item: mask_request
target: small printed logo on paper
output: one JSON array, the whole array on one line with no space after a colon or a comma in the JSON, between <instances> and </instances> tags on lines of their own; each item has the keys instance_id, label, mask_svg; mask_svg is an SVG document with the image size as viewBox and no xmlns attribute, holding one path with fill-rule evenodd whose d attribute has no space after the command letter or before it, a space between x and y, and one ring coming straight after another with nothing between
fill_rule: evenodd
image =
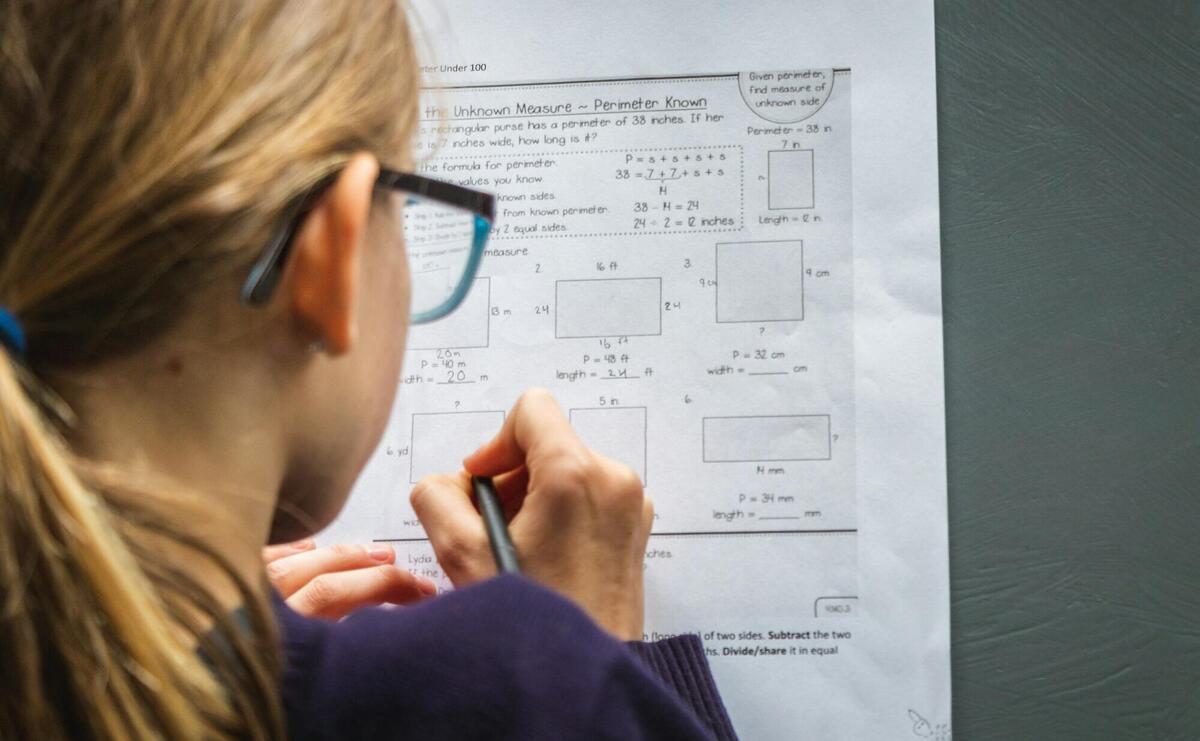
<instances>
[{"instance_id":1,"label":"small printed logo on paper","mask_svg":"<svg viewBox=\"0 0 1200 741\"><path fill-rule=\"evenodd\" d=\"M942 723L932 724L918 712L910 708L907 713L912 723L912 731L914 736L932 741L951 741L951 733L948 723Z\"/></svg>"}]
</instances>

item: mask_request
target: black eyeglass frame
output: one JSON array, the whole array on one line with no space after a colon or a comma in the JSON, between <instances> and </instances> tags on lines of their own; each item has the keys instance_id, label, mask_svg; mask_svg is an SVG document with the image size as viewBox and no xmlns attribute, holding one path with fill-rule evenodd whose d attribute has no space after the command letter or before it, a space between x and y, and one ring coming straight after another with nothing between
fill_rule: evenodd
<instances>
[{"instance_id":1,"label":"black eyeglass frame","mask_svg":"<svg viewBox=\"0 0 1200 741\"><path fill-rule=\"evenodd\" d=\"M475 233L471 255L453 294L440 306L413 316L413 323L433 320L449 313L464 299L481 261L487 237L495 218L495 195L444 181L415 174L381 168L374 187L408 193L421 198L468 211L475 217ZM260 307L269 302L279 282L296 233L307 216L336 180L340 172L335 172L317 182L289 205L279 228L271 237L251 268L240 290L240 301L246 305Z\"/></svg>"}]
</instances>

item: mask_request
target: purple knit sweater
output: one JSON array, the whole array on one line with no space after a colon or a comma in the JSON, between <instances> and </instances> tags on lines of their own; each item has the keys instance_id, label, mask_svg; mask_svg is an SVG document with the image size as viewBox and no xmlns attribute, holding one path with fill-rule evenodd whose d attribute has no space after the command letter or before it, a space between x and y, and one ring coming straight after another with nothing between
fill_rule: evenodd
<instances>
[{"instance_id":1,"label":"purple knit sweater","mask_svg":"<svg viewBox=\"0 0 1200 741\"><path fill-rule=\"evenodd\" d=\"M275 598L285 655L283 695L291 739L576 739L732 739L736 737L715 686L698 636L682 636L652 643L615 641L569 601L521 576L501 576L403 609L365 609L336 624L302 617Z\"/></svg>"}]
</instances>

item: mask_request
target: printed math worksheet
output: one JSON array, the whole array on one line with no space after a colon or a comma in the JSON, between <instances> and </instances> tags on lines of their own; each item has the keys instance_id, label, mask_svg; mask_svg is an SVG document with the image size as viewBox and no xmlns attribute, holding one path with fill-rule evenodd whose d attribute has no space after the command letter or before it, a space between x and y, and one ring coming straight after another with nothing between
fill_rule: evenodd
<instances>
[{"instance_id":1,"label":"printed math worksheet","mask_svg":"<svg viewBox=\"0 0 1200 741\"><path fill-rule=\"evenodd\" d=\"M950 738L948 590L932 3L898 2L699 3L676 1L588 6L537 1L506 12L505 4L474 2L417 5L426 53L417 171L497 194L496 221L479 274L463 305L441 321L413 327L407 339L406 366L390 426L341 517L320 539L392 542L400 565L446 584L408 502L408 492L425 474L459 471L462 457L496 433L517 396L532 385L551 389L588 446L635 469L655 503L656 518L646 558L647 640L688 632L700 633L736 728L744 738Z\"/></svg>"}]
</instances>

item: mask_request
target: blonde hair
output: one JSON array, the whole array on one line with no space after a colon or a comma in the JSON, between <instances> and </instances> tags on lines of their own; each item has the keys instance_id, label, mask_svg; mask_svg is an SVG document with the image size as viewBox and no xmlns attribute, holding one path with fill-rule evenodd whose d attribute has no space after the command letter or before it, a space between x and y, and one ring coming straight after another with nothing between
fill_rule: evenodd
<instances>
[{"instance_id":1,"label":"blonde hair","mask_svg":"<svg viewBox=\"0 0 1200 741\"><path fill-rule=\"evenodd\" d=\"M0 738L282 737L284 730L279 698L279 652L268 608L219 555L169 522L138 493L75 454L67 442L72 417L50 387L51 379L131 351L162 335L189 309L199 286L246 272L290 201L364 149L384 158L405 151L417 122L417 67L405 13L395 0L190 0L181 3L146 0L0 0L0 305L20 319L29 343L24 361L0 350ZM214 597L195 581L155 559L146 539L165 536L222 566L246 598L249 630L239 630ZM156 502L170 502L170 493L154 492Z\"/></svg>"}]
</instances>

